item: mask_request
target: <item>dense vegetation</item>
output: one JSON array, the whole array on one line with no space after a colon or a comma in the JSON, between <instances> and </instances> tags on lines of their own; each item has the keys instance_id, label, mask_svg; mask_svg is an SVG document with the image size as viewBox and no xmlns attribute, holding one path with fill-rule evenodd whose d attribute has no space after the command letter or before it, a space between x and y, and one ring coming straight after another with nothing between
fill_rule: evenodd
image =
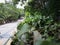
<instances>
[{"instance_id":1,"label":"dense vegetation","mask_svg":"<svg viewBox=\"0 0 60 45\"><path fill-rule=\"evenodd\" d=\"M16 34L12 43L10 44L13 45L60 45L60 0L29 0L28 4L26 5L24 10L25 12L25 19L22 23L21 22L17 28L18 29L18 33ZM34 42L35 38L34 40L35 37L33 36L37 34L35 32L36 30L39 34L40 32L41 37L39 37L39 39ZM18 1L16 0L15 2L18 2L19 0ZM23 2L25 0L21 1ZM9 11L8 10L8 12L9 12Z\"/></svg>"},{"instance_id":2,"label":"dense vegetation","mask_svg":"<svg viewBox=\"0 0 60 45\"><path fill-rule=\"evenodd\" d=\"M22 10L21 10L17 8L12 4L6 3L7 4L0 3L0 24L2 24L10 22L16 21L21 15Z\"/></svg>"},{"instance_id":3,"label":"dense vegetation","mask_svg":"<svg viewBox=\"0 0 60 45\"><path fill-rule=\"evenodd\" d=\"M14 39L14 42L12 44L14 44L14 45L27 45L27 44L33 45L33 38L34 38L33 36L34 36L34 31L37 30L42 35L42 39L44 39L45 41L41 41L41 39L39 39L40 41L38 41L35 43L35 45L59 45L59 43L58 44L55 41L58 41L59 42L60 39L60 37L59 37L60 35L59 34L60 34L60 31L59 31L60 30L60 21L59 21L60 20L59 18L60 16L59 16L59 12L57 11L60 10L59 8L59 3L57 4L57 2L60 2L60 1L57 1L57 0L33 0L30 2L28 3L28 5L25 7L25 21L18 26L18 31L20 31L16 34L16 38ZM25 38L26 38L25 41L21 39L22 35L25 35ZM55 7L57 5L57 7ZM54 41L52 42L52 40ZM40 42L42 42L42 44ZM59 9L57 10L57 9ZM26 43L28 43L26 44ZM57 7L58 7L58 8Z\"/></svg>"}]
</instances>

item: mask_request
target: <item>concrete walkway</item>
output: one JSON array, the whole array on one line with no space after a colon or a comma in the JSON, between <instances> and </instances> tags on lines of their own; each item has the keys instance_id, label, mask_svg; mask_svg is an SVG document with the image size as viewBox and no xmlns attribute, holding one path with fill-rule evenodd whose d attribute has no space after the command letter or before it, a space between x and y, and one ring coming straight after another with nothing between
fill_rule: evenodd
<instances>
[{"instance_id":1,"label":"concrete walkway","mask_svg":"<svg viewBox=\"0 0 60 45\"><path fill-rule=\"evenodd\" d=\"M6 43L8 42L6 41L10 40L10 38L14 36L14 35L17 31L17 27L19 23L23 21L23 19L21 20L19 20L15 22L2 25L0 25L0 45L11 45Z\"/></svg>"}]
</instances>

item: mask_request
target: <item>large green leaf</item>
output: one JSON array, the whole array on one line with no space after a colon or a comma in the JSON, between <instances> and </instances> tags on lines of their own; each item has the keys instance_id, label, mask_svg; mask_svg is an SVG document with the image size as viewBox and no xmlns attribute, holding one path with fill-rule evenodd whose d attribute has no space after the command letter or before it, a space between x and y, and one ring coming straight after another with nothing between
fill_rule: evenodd
<instances>
[{"instance_id":1,"label":"large green leaf","mask_svg":"<svg viewBox=\"0 0 60 45\"><path fill-rule=\"evenodd\" d=\"M21 28L22 29L18 31L17 36L18 37L19 37L23 34L30 31L30 26L29 25L25 23Z\"/></svg>"}]
</instances>

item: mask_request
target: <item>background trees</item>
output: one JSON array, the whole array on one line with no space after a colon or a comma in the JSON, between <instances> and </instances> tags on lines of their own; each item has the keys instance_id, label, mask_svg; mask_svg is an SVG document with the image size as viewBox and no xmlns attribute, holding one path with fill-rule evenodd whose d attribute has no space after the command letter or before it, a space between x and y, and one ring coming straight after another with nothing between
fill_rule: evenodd
<instances>
[{"instance_id":1,"label":"background trees","mask_svg":"<svg viewBox=\"0 0 60 45\"><path fill-rule=\"evenodd\" d=\"M13 3L14 2L10 3L6 3L8 2L4 3L6 4L0 3L0 24L11 22L15 21L19 18L21 18L19 17L23 14L22 11L23 13L22 9L20 9L16 8L16 3L15 5L11 3Z\"/></svg>"}]
</instances>

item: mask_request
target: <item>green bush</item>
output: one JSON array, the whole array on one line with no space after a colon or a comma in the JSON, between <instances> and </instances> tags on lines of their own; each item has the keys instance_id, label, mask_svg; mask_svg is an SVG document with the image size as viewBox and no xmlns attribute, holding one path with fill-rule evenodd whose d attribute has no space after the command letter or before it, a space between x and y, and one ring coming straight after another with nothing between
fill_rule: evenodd
<instances>
[{"instance_id":1,"label":"green bush","mask_svg":"<svg viewBox=\"0 0 60 45\"><path fill-rule=\"evenodd\" d=\"M22 23L17 27L18 28L18 32L21 32L16 34L17 40L20 40L18 42L20 42L22 40L21 37L22 37L22 35L25 35L25 37L26 39L25 40L26 42L24 42L24 40L23 40L24 43L27 43L26 45L29 44L29 45L34 45L34 40L33 39L35 38L33 37L34 35L33 35L34 31L38 31L41 34L42 38L37 41L37 40L35 45L60 45L58 42L60 42L60 37L59 37L60 36L59 34L60 34L60 31L59 30L60 30L60 21L59 20L57 21L57 19L56 19L59 16L59 13L56 12L57 11L57 7L54 6L59 5L59 4L57 4L57 0L32 0L32 1L28 2L28 5L27 6L25 6L25 21ZM26 33L28 36L25 35ZM28 27L30 27L29 29ZM29 30L27 31L27 29ZM30 34L32 34L30 35ZM29 38L29 37L31 37ZM52 41L54 41L52 42ZM56 5L55 5L56 4ZM58 6L59 7L59 6ZM60 9L59 9L60 10ZM57 14L58 14L58 15ZM58 19L59 19L59 18ZM14 41L13 41L14 42ZM33 43L33 44L32 43Z\"/></svg>"},{"instance_id":2,"label":"green bush","mask_svg":"<svg viewBox=\"0 0 60 45\"><path fill-rule=\"evenodd\" d=\"M0 10L1 8L0 13L0 18L4 19L2 21L4 20L6 22L4 23L12 22L18 20L18 18L21 16L20 11L21 13L20 9L17 9L14 5L10 4L0 4Z\"/></svg>"}]
</instances>

